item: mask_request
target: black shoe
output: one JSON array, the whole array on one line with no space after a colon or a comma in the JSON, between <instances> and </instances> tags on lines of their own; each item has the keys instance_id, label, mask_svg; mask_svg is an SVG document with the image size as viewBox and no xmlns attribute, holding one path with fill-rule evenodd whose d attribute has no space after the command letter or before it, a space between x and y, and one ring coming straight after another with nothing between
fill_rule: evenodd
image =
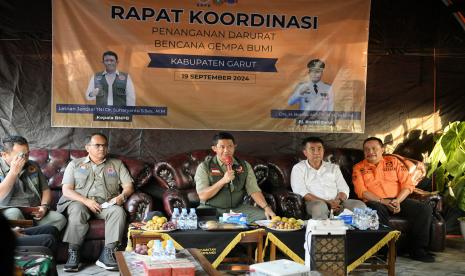
<instances>
[{"instance_id":1,"label":"black shoe","mask_svg":"<svg viewBox=\"0 0 465 276\"><path fill-rule=\"evenodd\" d=\"M414 252L410 253L410 258L421 262L431 263L435 262L435 260L434 256L424 250L420 249L421 250L415 250Z\"/></svg>"},{"instance_id":2,"label":"black shoe","mask_svg":"<svg viewBox=\"0 0 465 276\"><path fill-rule=\"evenodd\" d=\"M99 258L96 262L96 265L103 268L107 270L118 270L118 267L117 262L114 255L114 249L109 247L104 247L104 248Z\"/></svg>"},{"instance_id":3,"label":"black shoe","mask_svg":"<svg viewBox=\"0 0 465 276\"><path fill-rule=\"evenodd\" d=\"M68 250L68 258L66 263L64 266L64 271L67 272L78 272L80 263L80 254L78 249L74 249L70 248Z\"/></svg>"}]
</instances>

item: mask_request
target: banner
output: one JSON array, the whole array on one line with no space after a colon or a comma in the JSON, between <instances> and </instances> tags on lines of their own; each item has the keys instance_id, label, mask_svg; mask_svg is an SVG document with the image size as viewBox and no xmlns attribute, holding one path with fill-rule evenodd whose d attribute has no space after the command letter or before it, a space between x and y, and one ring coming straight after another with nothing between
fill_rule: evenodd
<instances>
[{"instance_id":1,"label":"banner","mask_svg":"<svg viewBox=\"0 0 465 276\"><path fill-rule=\"evenodd\" d=\"M287 132L364 132L367 54L370 0L267 0L179 0L137 1L53 0L52 127L69 127L164 129L207 129Z\"/></svg>"}]
</instances>

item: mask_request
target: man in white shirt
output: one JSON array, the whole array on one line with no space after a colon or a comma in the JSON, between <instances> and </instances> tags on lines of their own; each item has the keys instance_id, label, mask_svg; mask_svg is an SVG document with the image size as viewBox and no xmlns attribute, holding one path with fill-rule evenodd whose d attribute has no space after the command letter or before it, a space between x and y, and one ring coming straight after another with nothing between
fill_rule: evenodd
<instances>
[{"instance_id":1,"label":"man in white shirt","mask_svg":"<svg viewBox=\"0 0 465 276\"><path fill-rule=\"evenodd\" d=\"M318 59L312 59L307 65L309 72L309 81L300 83L297 85L288 101L288 105L299 104L299 110L312 111L334 111L334 95L330 85L323 82L321 80L325 66L324 62Z\"/></svg>"},{"instance_id":2,"label":"man in white shirt","mask_svg":"<svg viewBox=\"0 0 465 276\"><path fill-rule=\"evenodd\" d=\"M294 165L291 174L291 185L293 192L302 196L305 200L307 213L314 219L327 219L331 209L336 214L346 208L352 210L355 208L363 208L367 206L359 200L348 199L349 192L349 188L342 174L338 165L323 161L324 153L324 145L322 140L317 137L307 137L302 142L303 154L308 158Z\"/></svg>"},{"instance_id":3,"label":"man in white shirt","mask_svg":"<svg viewBox=\"0 0 465 276\"><path fill-rule=\"evenodd\" d=\"M116 68L118 63L118 57L116 53L111 51L103 52L103 63L105 67L105 71L96 73L91 77L86 93L86 99L91 101L95 100L97 105L122 106L135 106L135 92L134 85L131 78L128 73L118 71Z\"/></svg>"}]
</instances>

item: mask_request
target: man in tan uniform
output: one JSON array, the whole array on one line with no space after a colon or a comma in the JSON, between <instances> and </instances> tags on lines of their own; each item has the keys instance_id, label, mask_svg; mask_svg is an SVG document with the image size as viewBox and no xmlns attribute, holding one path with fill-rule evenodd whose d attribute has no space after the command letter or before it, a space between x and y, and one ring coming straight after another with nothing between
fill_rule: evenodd
<instances>
[{"instance_id":1,"label":"man in tan uniform","mask_svg":"<svg viewBox=\"0 0 465 276\"><path fill-rule=\"evenodd\" d=\"M24 137L18 136L10 136L2 139L0 146L0 202L1 212L8 220L19 220L27 218L33 219L36 225L51 225L55 227L60 231L66 226L66 218L61 214L50 209L50 204L52 200L52 194L47 181L38 164L29 159L29 146L27 141ZM18 208L9 206L25 206L38 207L37 211L30 214L25 214Z\"/></svg>"},{"instance_id":2,"label":"man in tan uniform","mask_svg":"<svg viewBox=\"0 0 465 276\"><path fill-rule=\"evenodd\" d=\"M96 133L87 138L85 147L88 153L87 157L76 159L70 162L65 171L62 183L63 195L58 202L57 211L64 213L68 216L68 224L62 241L69 243L68 254L68 260L64 267L64 271L78 271L80 260L79 249L89 228L88 220L92 218L105 219L105 246L96 264L101 267L110 270L118 269L114 254L118 242L122 237L126 224L126 214L122 206L125 201L133 192L133 181L127 169L119 159L107 158L108 146L108 139L104 134Z\"/></svg>"}]
</instances>

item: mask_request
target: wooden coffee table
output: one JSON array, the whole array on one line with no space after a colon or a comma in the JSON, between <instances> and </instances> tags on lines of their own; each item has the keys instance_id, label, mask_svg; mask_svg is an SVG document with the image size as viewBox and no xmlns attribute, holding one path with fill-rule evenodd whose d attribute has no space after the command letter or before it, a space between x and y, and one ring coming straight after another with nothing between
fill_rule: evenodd
<instances>
[{"instance_id":1,"label":"wooden coffee table","mask_svg":"<svg viewBox=\"0 0 465 276\"><path fill-rule=\"evenodd\" d=\"M207 274L197 274L197 272L196 271L196 275L211 275L218 276L223 275L217 271L199 251L198 249L193 248L189 248L187 249L186 249L200 265L206 273ZM131 274L128 267L122 251L117 251L115 255L116 255L117 262L119 267L120 274L123 276L131 276Z\"/></svg>"}]
</instances>

